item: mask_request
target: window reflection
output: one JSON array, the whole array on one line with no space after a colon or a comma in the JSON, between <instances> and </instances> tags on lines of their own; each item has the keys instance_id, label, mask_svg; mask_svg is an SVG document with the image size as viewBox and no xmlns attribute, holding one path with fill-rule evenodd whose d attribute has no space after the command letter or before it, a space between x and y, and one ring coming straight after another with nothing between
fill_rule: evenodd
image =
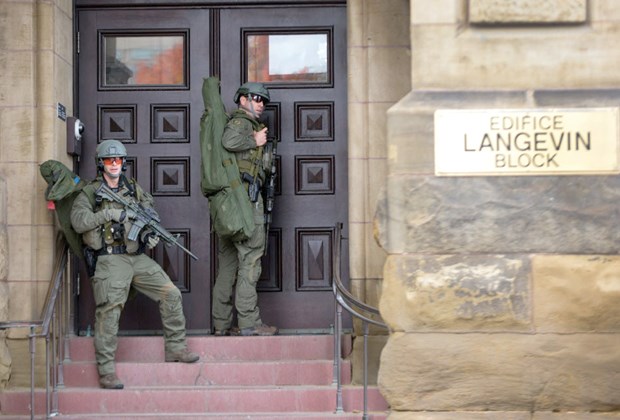
<instances>
[{"instance_id":1,"label":"window reflection","mask_svg":"<svg viewBox=\"0 0 620 420\"><path fill-rule=\"evenodd\" d=\"M329 49L328 36L325 32L321 34L256 34L248 35L246 39L247 81L300 83L298 82L322 83L329 82L329 70L328 65Z\"/></svg>"},{"instance_id":2,"label":"window reflection","mask_svg":"<svg viewBox=\"0 0 620 420\"><path fill-rule=\"evenodd\" d=\"M181 35L167 35L165 36L104 36L103 41L105 54L104 58L105 72L105 86L126 85L185 85L185 37Z\"/></svg>"}]
</instances>

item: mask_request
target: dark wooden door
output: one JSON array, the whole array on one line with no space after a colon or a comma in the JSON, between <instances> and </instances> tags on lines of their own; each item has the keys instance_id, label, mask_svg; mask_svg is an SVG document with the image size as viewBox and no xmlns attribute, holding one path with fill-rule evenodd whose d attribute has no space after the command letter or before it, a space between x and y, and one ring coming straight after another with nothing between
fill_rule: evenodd
<instances>
[{"instance_id":1,"label":"dark wooden door","mask_svg":"<svg viewBox=\"0 0 620 420\"><path fill-rule=\"evenodd\" d=\"M347 224L346 66L345 7L247 8L218 9L211 8L173 8L141 10L78 9L79 50L78 59L78 115L85 124L83 148L79 171L84 179L95 177L94 152L98 142L111 138L122 140L128 150L128 175L136 178L142 187L153 194L164 227L180 236L181 242L200 258L195 262L180 250L159 245L153 255L182 291L188 330L197 334L211 330L211 288L216 267L214 238L211 234L207 200L200 193L199 123L203 108L201 92L203 76L221 75L223 96L228 109L233 110L232 96L239 84L247 80L250 73L267 75L273 100L265 116L271 135L279 141L278 154L279 183L269 245L269 255L263 259L263 273L259 287L259 301L264 321L287 330L328 329L333 319L333 299L331 292L333 226L338 221ZM156 305L139 294L127 303L121 322L121 330L130 333L157 331L162 328ZM77 328L83 333L93 324L94 304L88 278L81 272ZM311 57L299 60L299 51L313 52ZM281 66L288 53L292 65ZM269 56L275 69L269 77Z\"/></svg>"},{"instance_id":2,"label":"dark wooden door","mask_svg":"<svg viewBox=\"0 0 620 420\"><path fill-rule=\"evenodd\" d=\"M112 138L122 141L128 149L128 176L135 177L140 185L154 196L156 207L165 228L180 236L181 243L199 257L199 261L193 261L176 247L157 246L154 256L182 292L188 330L205 330L209 327L210 309L209 289L210 245L208 205L200 191L200 163L198 123L202 112L201 83L209 68L209 10L178 10L171 9L162 11L94 10L80 11L78 16L79 44L78 67L79 117L85 124L83 155L81 159L80 174L85 180L95 177L94 153L98 142ZM144 296L138 295L127 303L121 322L121 330L159 330L161 326L157 305ZM83 330L93 323L94 310L90 283L82 273L79 301L79 328Z\"/></svg>"},{"instance_id":3,"label":"dark wooden door","mask_svg":"<svg viewBox=\"0 0 620 420\"><path fill-rule=\"evenodd\" d=\"M323 7L319 8L230 9L219 12L222 93L228 109L234 108L233 95L239 84L248 81L261 81L269 87L272 101L264 114L271 138L278 141L279 165L278 191L270 234L268 256L263 259L263 273L259 286L259 304L263 321L286 330L328 330L333 321L333 296L331 290L333 267L331 255L335 222L344 222L346 227L348 207L347 192L346 14L345 7Z\"/></svg>"}]
</instances>

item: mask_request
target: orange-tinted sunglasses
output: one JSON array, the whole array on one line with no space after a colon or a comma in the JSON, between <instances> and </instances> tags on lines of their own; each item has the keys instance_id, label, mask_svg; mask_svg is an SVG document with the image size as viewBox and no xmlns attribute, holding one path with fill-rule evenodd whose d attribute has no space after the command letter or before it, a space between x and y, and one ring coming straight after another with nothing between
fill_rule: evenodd
<instances>
[{"instance_id":1,"label":"orange-tinted sunglasses","mask_svg":"<svg viewBox=\"0 0 620 420\"><path fill-rule=\"evenodd\" d=\"M123 158L121 157L105 157L107 158L102 158L103 163L106 165L111 165L114 163L122 164L123 160Z\"/></svg>"}]
</instances>

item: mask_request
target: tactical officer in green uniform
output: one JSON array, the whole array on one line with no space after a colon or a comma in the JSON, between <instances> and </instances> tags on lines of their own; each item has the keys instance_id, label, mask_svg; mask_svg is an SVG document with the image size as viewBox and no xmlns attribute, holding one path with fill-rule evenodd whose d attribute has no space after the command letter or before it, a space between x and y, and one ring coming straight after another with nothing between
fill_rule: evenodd
<instances>
[{"instance_id":1,"label":"tactical officer in green uniform","mask_svg":"<svg viewBox=\"0 0 620 420\"><path fill-rule=\"evenodd\" d=\"M213 292L213 319L216 335L229 335L236 334L236 329L232 327L233 288L235 288L235 307L237 311L238 325L241 335L275 335L279 330L275 327L266 325L262 323L258 306L256 288L261 272L261 260L265 245L265 219L262 196L260 192L266 178L266 171L270 170L272 156L263 149L267 141L267 129L258 120L270 98L269 92L262 83L244 83L237 91L233 99L239 108L233 112L223 134L222 141L224 148L235 154L241 177L248 191L248 199L252 204L256 226L251 237L244 241L234 242L230 239L218 236L218 272Z\"/></svg>"},{"instance_id":2,"label":"tactical officer in green uniform","mask_svg":"<svg viewBox=\"0 0 620 420\"><path fill-rule=\"evenodd\" d=\"M76 232L81 234L85 245L96 257L96 268L91 278L96 307L94 341L100 387L108 389L123 389L123 384L115 373L115 356L120 315L125 304L131 287L158 302L164 333L166 362L178 362L191 363L199 360L199 356L189 351L186 343L185 320L180 292L161 267L144 253L145 248L153 248L160 239L145 227L136 240L132 241L127 238L134 215L131 210L126 210L119 204L96 196L96 189L104 182L114 191L139 203L146 208L153 209L153 197L132 180L128 180L123 174L125 168L126 150L123 144L116 140L105 140L96 148L98 177L85 187L75 200L71 212L71 223Z\"/></svg>"}]
</instances>

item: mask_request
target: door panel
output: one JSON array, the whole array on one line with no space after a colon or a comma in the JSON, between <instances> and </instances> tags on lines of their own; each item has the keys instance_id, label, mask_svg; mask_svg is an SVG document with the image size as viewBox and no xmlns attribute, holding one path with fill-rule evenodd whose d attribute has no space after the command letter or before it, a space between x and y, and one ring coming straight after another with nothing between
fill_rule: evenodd
<instances>
[{"instance_id":1,"label":"door panel","mask_svg":"<svg viewBox=\"0 0 620 420\"><path fill-rule=\"evenodd\" d=\"M200 192L199 121L203 108L201 93L202 78L207 76L209 65L209 10L121 11L79 11L80 44L79 63L79 116L85 124L84 147L80 173L83 178L91 179L95 176L94 153L97 143L109 138L121 140L126 145L129 155L127 175L135 177L140 185L154 196L156 208L162 218L162 225L174 234L179 234L179 241L200 258L195 262L176 247L158 246L152 254L182 292L188 330L205 330L209 328L210 310L210 295L208 273L211 266L208 204ZM141 294L127 302L121 322L121 330L160 330L161 326L157 305ZM93 324L94 306L89 282L82 272L78 327L82 330Z\"/></svg>"},{"instance_id":2,"label":"door panel","mask_svg":"<svg viewBox=\"0 0 620 420\"><path fill-rule=\"evenodd\" d=\"M211 289L217 267L215 238L210 233L208 203L200 191L199 123L203 108L201 92L203 76L220 75L222 94L229 112L235 108L232 98L240 83L262 79L269 86L272 98L264 117L271 138L278 141L276 202L269 237L269 246L258 288L262 320L285 331L328 330L333 322L332 251L335 222L343 222L346 236L348 205L347 190L346 7L278 7L126 10L78 10L80 49L78 57L78 79L79 117L85 124L83 151L79 172L85 180L95 177L94 153L97 143L110 137L124 141L129 153L127 175L135 177L143 188L152 193L164 227L180 236L180 242L200 258L195 262L176 248L159 245L152 254L182 292L188 330L199 333L211 330ZM127 333L148 332L162 329L157 305L140 294L127 302L120 328ZM93 325L94 307L89 279L81 272L78 327L81 332ZM348 255L346 245L343 250L343 279L348 279Z\"/></svg>"},{"instance_id":3,"label":"door panel","mask_svg":"<svg viewBox=\"0 0 620 420\"><path fill-rule=\"evenodd\" d=\"M278 193L276 197L267 258L263 258L263 271L259 285L259 304L263 321L286 330L328 330L333 322L333 299L331 284L333 270L332 249L335 222L343 222L347 227L347 161L346 58L346 9L341 6L315 8L245 9L222 10L219 17L220 22L222 95L228 110L236 108L232 100L237 86L247 81L263 81L270 89L271 101L264 116L271 137L278 141ZM343 256L343 267L349 267L346 252ZM342 277L348 280L348 273L344 272Z\"/></svg>"}]
</instances>

